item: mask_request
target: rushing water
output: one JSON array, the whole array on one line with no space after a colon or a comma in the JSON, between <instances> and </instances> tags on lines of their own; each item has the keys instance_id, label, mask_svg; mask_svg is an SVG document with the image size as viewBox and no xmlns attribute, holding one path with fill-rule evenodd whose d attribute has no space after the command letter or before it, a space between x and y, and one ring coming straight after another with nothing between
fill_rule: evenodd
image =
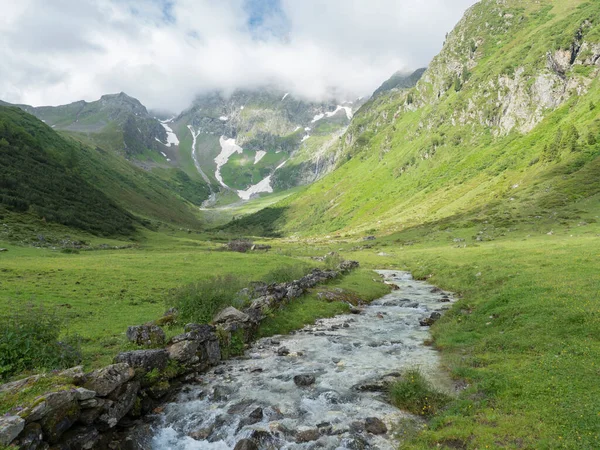
<instances>
[{"instance_id":1,"label":"rushing water","mask_svg":"<svg viewBox=\"0 0 600 450\"><path fill-rule=\"evenodd\" d=\"M360 391L356 386L408 368L418 367L430 377L439 372L437 353L422 343L429 337L428 328L419 326L419 319L430 316L431 312L447 309L448 303L443 302L443 293L434 291L427 283L413 280L408 273L393 271L378 271L388 283L396 284L400 288L367 306L360 315L345 315L323 320L296 333L257 341L243 358L229 361L205 374L201 383L189 387L175 403L167 405L152 440L152 448L180 450L195 449L232 449L240 439L252 437L261 439L260 449L347 449L359 448L392 449L396 447L389 434L377 436L361 431L356 423L369 417L378 417L390 428L407 414L386 403L381 393ZM300 444L297 432L318 429L320 434L317 440ZM298 387L293 378L301 374L313 374L316 381L308 387ZM280 356L282 346L290 350L288 355Z\"/></svg>"}]
</instances>

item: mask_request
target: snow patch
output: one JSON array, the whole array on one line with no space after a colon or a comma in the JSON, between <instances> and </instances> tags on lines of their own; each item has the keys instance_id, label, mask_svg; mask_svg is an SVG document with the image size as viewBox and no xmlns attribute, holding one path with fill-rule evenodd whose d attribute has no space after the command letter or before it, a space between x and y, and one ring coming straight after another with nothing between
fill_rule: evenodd
<instances>
[{"instance_id":1,"label":"snow patch","mask_svg":"<svg viewBox=\"0 0 600 450\"><path fill-rule=\"evenodd\" d=\"M306 134L308 135L303 136L303 137L301 141L302 142L303 142L310 138L310 135Z\"/></svg>"},{"instance_id":2,"label":"snow patch","mask_svg":"<svg viewBox=\"0 0 600 450\"><path fill-rule=\"evenodd\" d=\"M240 198L244 200L249 200L254 194L263 193L272 193L273 189L271 185L271 178L273 174L271 174L265 178L255 185L251 186L246 190L238 190L237 193ZM274 172L284 166L287 161L285 161L276 168Z\"/></svg>"},{"instance_id":3,"label":"snow patch","mask_svg":"<svg viewBox=\"0 0 600 450\"><path fill-rule=\"evenodd\" d=\"M299 126L297 126L294 131L294 133L302 128Z\"/></svg>"},{"instance_id":4,"label":"snow patch","mask_svg":"<svg viewBox=\"0 0 600 450\"><path fill-rule=\"evenodd\" d=\"M231 156L236 153L243 154L243 149L237 145L234 138L227 139L222 135L220 139L221 151L220 153L214 160L217 166L215 173L215 177L224 188L229 188L224 182L221 173L221 167L225 165L228 161Z\"/></svg>"},{"instance_id":5,"label":"snow patch","mask_svg":"<svg viewBox=\"0 0 600 450\"><path fill-rule=\"evenodd\" d=\"M312 130L311 129L310 127L306 127L304 130L308 132Z\"/></svg>"},{"instance_id":6,"label":"snow patch","mask_svg":"<svg viewBox=\"0 0 600 450\"><path fill-rule=\"evenodd\" d=\"M225 116L221 116L220 118L219 116L219 120L223 121L225 122L229 120L229 117Z\"/></svg>"},{"instance_id":7,"label":"snow patch","mask_svg":"<svg viewBox=\"0 0 600 450\"><path fill-rule=\"evenodd\" d=\"M353 116L353 112L351 107L347 106L338 105L336 109L334 111L321 114L315 115L312 121L312 123L316 122L326 117L330 118L336 115L339 111L344 110L349 121L350 120L351 120Z\"/></svg>"},{"instance_id":8,"label":"snow patch","mask_svg":"<svg viewBox=\"0 0 600 450\"><path fill-rule=\"evenodd\" d=\"M286 100L285 99L289 94L290 93L285 93L285 94L281 100L282 101Z\"/></svg>"},{"instance_id":9,"label":"snow patch","mask_svg":"<svg viewBox=\"0 0 600 450\"><path fill-rule=\"evenodd\" d=\"M325 116L325 114L317 114L319 115L315 115L311 122L312 123L314 123L324 118Z\"/></svg>"},{"instance_id":10,"label":"snow patch","mask_svg":"<svg viewBox=\"0 0 600 450\"><path fill-rule=\"evenodd\" d=\"M167 158L167 154L161 151L160 153L166 158Z\"/></svg>"},{"instance_id":11,"label":"snow patch","mask_svg":"<svg viewBox=\"0 0 600 450\"><path fill-rule=\"evenodd\" d=\"M255 165L268 153L260 150L256 152L254 163Z\"/></svg>"},{"instance_id":12,"label":"snow patch","mask_svg":"<svg viewBox=\"0 0 600 450\"><path fill-rule=\"evenodd\" d=\"M240 108L241 110L245 110L243 109L246 107L242 106Z\"/></svg>"},{"instance_id":13,"label":"snow patch","mask_svg":"<svg viewBox=\"0 0 600 450\"><path fill-rule=\"evenodd\" d=\"M167 134L167 144L162 143L169 147L173 146L174 145L178 146L180 144L179 140L176 135L167 123L171 122L174 119L170 119L166 121L160 121Z\"/></svg>"}]
</instances>

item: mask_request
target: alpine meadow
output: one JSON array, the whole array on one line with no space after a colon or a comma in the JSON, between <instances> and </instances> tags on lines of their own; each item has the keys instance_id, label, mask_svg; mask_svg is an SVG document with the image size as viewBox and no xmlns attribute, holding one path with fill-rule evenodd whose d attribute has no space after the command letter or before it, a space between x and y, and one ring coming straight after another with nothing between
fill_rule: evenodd
<instances>
[{"instance_id":1,"label":"alpine meadow","mask_svg":"<svg viewBox=\"0 0 600 450\"><path fill-rule=\"evenodd\" d=\"M7 43L0 56L0 180L0 449L238 449L600 449L600 3L596 0L467 0L454 2L390 0L299 4L289 0L198 1L100 0L47 5L39 0L25 0L22 5L8 6L0 30Z\"/></svg>"}]
</instances>

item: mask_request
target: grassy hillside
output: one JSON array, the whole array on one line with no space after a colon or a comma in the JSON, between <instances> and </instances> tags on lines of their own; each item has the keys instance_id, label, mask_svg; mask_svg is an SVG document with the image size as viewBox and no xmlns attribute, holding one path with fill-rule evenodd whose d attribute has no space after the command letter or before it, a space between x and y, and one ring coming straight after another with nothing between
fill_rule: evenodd
<instances>
[{"instance_id":1,"label":"grassy hillside","mask_svg":"<svg viewBox=\"0 0 600 450\"><path fill-rule=\"evenodd\" d=\"M247 220L289 233L367 232L372 229L395 231L423 223L493 216L509 225L559 212L576 201L589 198L600 192L595 171L600 153L599 84L600 3L559 0L551 2L499 2L488 0L475 5L450 35L441 54L436 57L416 87L409 92L384 92L357 113L344 139L345 163L329 176L277 205L277 221L273 224L273 211Z\"/></svg>"},{"instance_id":2,"label":"grassy hillside","mask_svg":"<svg viewBox=\"0 0 600 450\"><path fill-rule=\"evenodd\" d=\"M133 233L134 227L133 217L85 179L79 169L81 156L79 147L61 138L47 126L17 108L0 107L0 165L2 169L0 173L0 208L10 211L33 214L47 222L54 222L98 234L108 235Z\"/></svg>"},{"instance_id":3,"label":"grassy hillside","mask_svg":"<svg viewBox=\"0 0 600 450\"><path fill-rule=\"evenodd\" d=\"M120 233L127 234L133 230L134 214L139 219L163 222L193 228L202 227L198 207L209 195L208 186L200 180L192 179L182 170L174 168L158 168L148 171L136 166L117 153L98 147L92 147L90 140L82 138L73 139L71 134L61 135L32 116L15 108L1 107L0 120L3 124L1 131L3 140L2 203L13 212L31 212L48 222L55 222L95 233L111 234ZM11 223L27 220L13 215Z\"/></svg>"}]
</instances>

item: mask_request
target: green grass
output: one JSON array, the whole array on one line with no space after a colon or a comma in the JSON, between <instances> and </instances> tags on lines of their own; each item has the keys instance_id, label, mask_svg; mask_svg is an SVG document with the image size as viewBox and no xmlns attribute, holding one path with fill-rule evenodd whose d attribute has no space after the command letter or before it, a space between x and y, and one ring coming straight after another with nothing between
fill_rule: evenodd
<instances>
[{"instance_id":1,"label":"green grass","mask_svg":"<svg viewBox=\"0 0 600 450\"><path fill-rule=\"evenodd\" d=\"M600 280L597 261L600 254L600 228L594 224L570 229L565 226L556 228L554 234L538 233L534 236L520 232L488 242L469 242L466 248L458 248L451 238L464 231L456 228L440 232L427 227L382 238L373 249L355 251L344 255L360 259L364 266L384 267L409 270L418 278L428 277L428 282L459 294L461 299L432 329L435 347L439 350L445 368L457 380L465 380L468 387L429 423L428 428L403 448L446 448L457 442L465 448L598 448L600 444L600 388L597 382L600 357ZM391 257L377 256L382 249ZM357 244L347 243L348 250Z\"/></svg>"},{"instance_id":2,"label":"green grass","mask_svg":"<svg viewBox=\"0 0 600 450\"><path fill-rule=\"evenodd\" d=\"M168 233L147 233L145 240L134 248L121 250L83 251L78 254L66 254L48 249L21 247L7 243L0 244L10 250L0 254L1 273L0 309L17 308L28 302L43 304L46 308L55 308L67 321L67 333L80 335L83 339L82 346L85 365L94 366L108 363L124 344L124 333L128 326L144 323L161 317L165 310L165 298L172 289L217 275L232 274L248 279L257 279L282 266L295 264L296 260L276 252L244 254L220 251L221 244L206 241L204 236L175 231Z\"/></svg>"},{"instance_id":3,"label":"green grass","mask_svg":"<svg viewBox=\"0 0 600 450\"><path fill-rule=\"evenodd\" d=\"M448 395L434 389L425 377L417 370L410 370L403 374L402 380L395 382L390 387L388 395L392 404L403 410L408 411L415 415L429 417L438 413L449 403L450 399Z\"/></svg>"}]
</instances>

